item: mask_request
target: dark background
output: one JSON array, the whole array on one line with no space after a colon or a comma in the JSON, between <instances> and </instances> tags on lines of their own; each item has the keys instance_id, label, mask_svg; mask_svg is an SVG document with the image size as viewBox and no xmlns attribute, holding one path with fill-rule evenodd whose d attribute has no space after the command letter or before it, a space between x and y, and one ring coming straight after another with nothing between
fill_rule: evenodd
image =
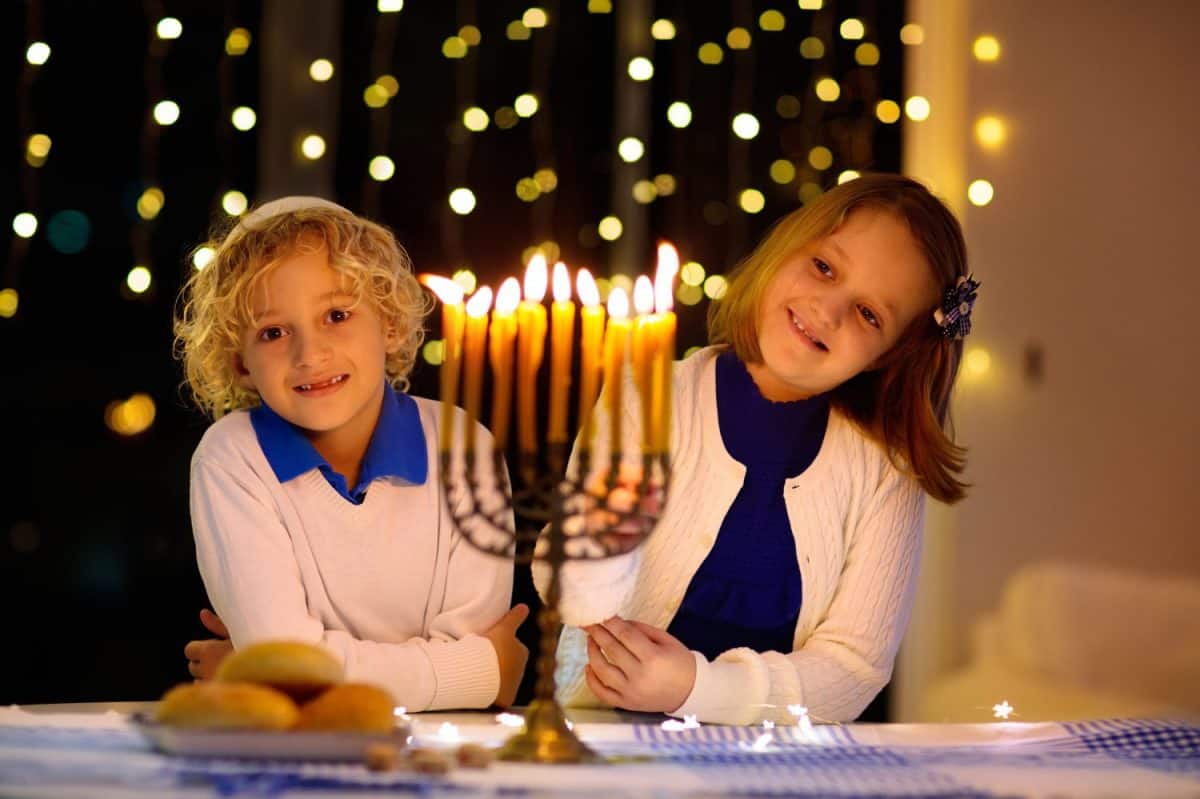
<instances>
[{"instance_id":1,"label":"dark background","mask_svg":"<svg viewBox=\"0 0 1200 799\"><path fill-rule=\"evenodd\" d=\"M6 622L0 661L0 704L155 698L186 674L182 645L203 633L195 614L207 602L196 569L187 508L188 460L208 421L187 404L172 351L171 309L191 251L220 217L219 194L233 185L256 197L262 85L262 2L59 2L7 2L0 13L0 73L18 111L1 130L0 245L9 251L2 287L19 291L18 313L0 320L0 413L5 471L0 481L0 597ZM518 270L523 249L552 237L568 264L609 273L608 245L594 237L594 226L612 207L614 73L617 14L588 13L585 1L542 4L550 14L550 59L536 64L532 41L509 41L503 31L529 3L408 1L396 19L389 71L402 88L387 108L373 111L362 103L362 89L376 78L370 61L381 23L373 1L340 6L342 54L335 62L339 108L331 150L336 200L391 227L419 269L447 274L466 266L492 287ZM828 0L820 12L798 10L796 2L660 2L650 7L676 24L676 39L655 44L649 174L673 173L679 190L648 205L650 239L667 238L713 273L722 273L744 256L772 221L798 206L801 181L832 185L841 169L899 169L900 127L874 121L875 101L901 98L903 4ZM460 124L464 75L474 84L473 103L493 112L536 84L544 85L540 143L531 121L469 134ZM105 407L136 392L148 393L157 405L154 424L138 436L120 436L105 425ZM814 105L813 81L826 74L840 81L842 97L794 120L776 113L777 99L788 93ZM879 66L860 68L836 28L845 17L859 17L882 55ZM721 66L701 65L694 54L702 41L719 41L738 23L753 33L750 50L726 50ZM516 198L515 182L545 165L556 169L559 188L530 205ZM455 218L444 210L453 170L460 170L479 200L474 214ZM706 302L680 307L679 352L704 342ZM441 42L470 20L482 31L482 43L460 62L442 57ZM375 136L385 129L383 151L396 162L396 176L381 185L365 178ZM138 219L134 204L147 185L162 186L167 204L152 224ZM172 128L145 125L149 108L160 95L177 100L183 115ZM763 127L752 143L731 145L730 118L751 109ZM40 169L25 163L25 140L32 131L50 135L53 149ZM153 21L163 14L181 19L184 36L165 47L153 43ZM133 296L123 283L132 264L150 262L155 282L147 294ZM799 41L817 30L834 30L820 62L800 58ZM234 26L249 28L255 39L244 57L226 57L224 39ZM33 240L16 239L8 221L24 210L36 211L41 224ZM235 133L227 121L232 104L259 110L258 128ZM413 394L436 397L436 368L422 362L412 376ZM675 99L690 103L694 122L681 131L667 125L665 107ZM767 197L764 211L749 215L736 207L737 192L752 185ZM819 143L835 152L834 166L819 173L805 164L807 150ZM768 177L769 165L782 157L797 163L797 180L779 186ZM46 66L29 68L24 51L33 39L49 42L53 52ZM762 32L758 16L771 8L785 14L784 31ZM747 81L752 108L732 108L737 74ZM63 252L79 229L76 210L88 220L85 244L76 252ZM516 600L535 602L525 569L518 572ZM637 264L617 264L617 271L649 272L651 251ZM886 694L864 718L885 718ZM536 625L529 621L522 630L535 652Z\"/></svg>"}]
</instances>

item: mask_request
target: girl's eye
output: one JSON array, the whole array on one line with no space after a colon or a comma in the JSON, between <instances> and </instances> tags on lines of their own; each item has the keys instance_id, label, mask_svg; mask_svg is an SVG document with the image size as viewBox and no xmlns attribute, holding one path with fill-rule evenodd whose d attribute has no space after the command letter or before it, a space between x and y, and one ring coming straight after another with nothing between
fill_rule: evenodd
<instances>
[{"instance_id":1,"label":"girl's eye","mask_svg":"<svg viewBox=\"0 0 1200 799\"><path fill-rule=\"evenodd\" d=\"M263 329L258 336L259 340L266 342L273 341L283 337L285 333L282 328L275 326Z\"/></svg>"},{"instance_id":2,"label":"girl's eye","mask_svg":"<svg viewBox=\"0 0 1200 799\"><path fill-rule=\"evenodd\" d=\"M832 268L825 262L818 258L813 258L813 265L821 274L827 276L832 274Z\"/></svg>"},{"instance_id":3,"label":"girl's eye","mask_svg":"<svg viewBox=\"0 0 1200 799\"><path fill-rule=\"evenodd\" d=\"M334 309L329 312L328 316L329 320L335 323L339 323L347 321L350 317L350 313L351 312L339 309Z\"/></svg>"},{"instance_id":4,"label":"girl's eye","mask_svg":"<svg viewBox=\"0 0 1200 799\"><path fill-rule=\"evenodd\" d=\"M859 310L862 317L870 324L874 327L879 328L880 326L880 322L872 310L865 306L860 306Z\"/></svg>"}]
</instances>

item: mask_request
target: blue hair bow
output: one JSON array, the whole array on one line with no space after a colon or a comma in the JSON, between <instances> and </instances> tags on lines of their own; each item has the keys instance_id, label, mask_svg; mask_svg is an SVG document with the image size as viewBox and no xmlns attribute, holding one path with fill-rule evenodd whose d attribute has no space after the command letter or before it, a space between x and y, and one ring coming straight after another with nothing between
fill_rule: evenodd
<instances>
[{"instance_id":1,"label":"blue hair bow","mask_svg":"<svg viewBox=\"0 0 1200 799\"><path fill-rule=\"evenodd\" d=\"M935 320L942 330L943 335L947 338L955 340L962 339L970 332L971 326L970 317L980 284L971 276L960 276L953 287L947 290L940 306L934 313Z\"/></svg>"}]
</instances>

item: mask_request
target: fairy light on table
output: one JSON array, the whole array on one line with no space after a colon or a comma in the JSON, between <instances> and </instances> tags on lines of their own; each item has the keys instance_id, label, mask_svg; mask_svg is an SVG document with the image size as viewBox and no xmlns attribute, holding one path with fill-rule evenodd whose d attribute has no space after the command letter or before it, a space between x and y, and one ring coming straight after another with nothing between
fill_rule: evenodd
<instances>
[{"instance_id":1,"label":"fairy light on table","mask_svg":"<svg viewBox=\"0 0 1200 799\"><path fill-rule=\"evenodd\" d=\"M582 307L572 298L569 271L563 263L555 264L549 324L543 302L550 278L544 256L534 256L526 271L523 296L517 281L509 277L495 294L485 286L464 302L463 290L444 277L425 275L421 279L442 301L444 357L441 369L441 469L447 504L463 537L482 551L527 562L536 559L550 567L549 585L538 621L541 637L535 693L518 732L507 740L498 755L502 760L549 763L597 762L602 760L576 737L554 695L557 636L560 627L561 569L567 561L601 559L626 552L652 530L667 490L671 378L676 325L671 300L679 261L673 246L660 245L656 280L644 279L638 315L629 317L628 298L618 288L610 295L608 314L600 304L594 280L585 269L576 274L576 292ZM620 433L623 375L631 365L644 424L638 453L627 451ZM578 468L567 474L572 363L578 350L580 362L578 385ZM485 359L491 368L492 408L489 421L494 443L486 448L475 434L475 421L480 421ZM549 422L543 445L537 414L538 376L544 365L550 370ZM604 380L610 423L607 445L601 447L592 415ZM505 461L516 389L517 488L512 490ZM629 469L634 456L640 456L640 468ZM575 341L576 317L580 328L579 347ZM465 414L454 410L461 397ZM653 493L658 502L643 503Z\"/></svg>"}]
</instances>

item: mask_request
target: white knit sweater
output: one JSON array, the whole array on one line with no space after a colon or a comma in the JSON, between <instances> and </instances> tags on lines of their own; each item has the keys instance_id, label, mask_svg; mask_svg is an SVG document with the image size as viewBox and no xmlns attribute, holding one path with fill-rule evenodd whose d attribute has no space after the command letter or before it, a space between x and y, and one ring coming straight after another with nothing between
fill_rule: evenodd
<instances>
[{"instance_id":1,"label":"white knit sweater","mask_svg":"<svg viewBox=\"0 0 1200 799\"><path fill-rule=\"evenodd\" d=\"M297 639L321 644L343 661L348 680L375 683L389 690L397 703L415 711L488 706L499 691L499 669L494 647L478 633L493 625L510 606L512 561L483 554L462 540L448 515L438 468L438 403L416 397L429 460L429 476L422 485L409 485L395 477L373 481L361 506L346 501L315 468L281 485L262 451L246 411L231 413L208 428L192 458L191 511L199 568L212 605L227 626L235 648L266 639Z\"/></svg>"},{"instance_id":2,"label":"white knit sweater","mask_svg":"<svg viewBox=\"0 0 1200 799\"><path fill-rule=\"evenodd\" d=\"M672 715L691 715L710 723L747 724L767 719L782 723L795 722L788 705L805 706L814 721L853 721L890 678L894 658L908 620L916 583L924 495L915 481L891 466L884 451L841 414L832 410L819 455L803 473L784 482L784 497L803 580L803 598L791 653L758 653L744 647L727 651L711 662L694 652L698 672L690 696ZM726 451L721 437L716 404L715 367L717 348L707 348L676 364L671 435L671 484L660 522L638 551L605 561L569 563L563 570L562 613L566 626L559 643L557 679L560 701L569 706L601 706L585 682L586 635L577 627L618 615L664 629L669 625L693 577L711 549L721 525L742 484L746 469ZM636 451L641 419L631 381L626 383L623 438L627 452ZM598 439L593 462L605 462L608 424L600 402L597 413ZM539 590L545 593L549 571L538 563L533 571Z\"/></svg>"}]
</instances>

